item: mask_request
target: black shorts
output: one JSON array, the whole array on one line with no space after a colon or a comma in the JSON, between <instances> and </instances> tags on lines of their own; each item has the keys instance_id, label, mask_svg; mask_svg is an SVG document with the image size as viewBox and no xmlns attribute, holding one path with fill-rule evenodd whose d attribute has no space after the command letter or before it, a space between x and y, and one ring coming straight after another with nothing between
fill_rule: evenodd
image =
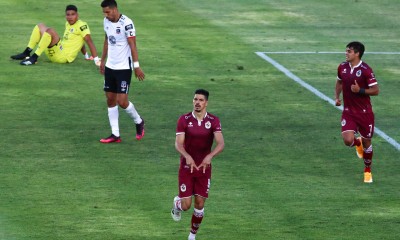
<instances>
[{"instance_id":1,"label":"black shorts","mask_svg":"<svg viewBox=\"0 0 400 240\"><path fill-rule=\"evenodd\" d=\"M115 70L105 67L104 80L104 91L106 92L121 93L128 94L131 81L132 74L132 70L130 69Z\"/></svg>"}]
</instances>

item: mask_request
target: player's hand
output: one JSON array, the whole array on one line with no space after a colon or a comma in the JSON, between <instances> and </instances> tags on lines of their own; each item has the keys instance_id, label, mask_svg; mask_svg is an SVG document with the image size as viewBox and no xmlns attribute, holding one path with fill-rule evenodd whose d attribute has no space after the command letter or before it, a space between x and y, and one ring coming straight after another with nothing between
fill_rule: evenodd
<instances>
[{"instance_id":1,"label":"player's hand","mask_svg":"<svg viewBox=\"0 0 400 240\"><path fill-rule=\"evenodd\" d=\"M341 100L338 98L336 98L335 101L335 105L337 106L341 106Z\"/></svg>"},{"instance_id":2,"label":"player's hand","mask_svg":"<svg viewBox=\"0 0 400 240\"><path fill-rule=\"evenodd\" d=\"M351 91L355 93L359 93L360 89L360 87L355 79L353 86L352 84L351 87Z\"/></svg>"},{"instance_id":3,"label":"player's hand","mask_svg":"<svg viewBox=\"0 0 400 240\"><path fill-rule=\"evenodd\" d=\"M84 55L85 60L93 60L93 57L91 56L87 53Z\"/></svg>"},{"instance_id":4,"label":"player's hand","mask_svg":"<svg viewBox=\"0 0 400 240\"><path fill-rule=\"evenodd\" d=\"M187 156L189 157L186 157L186 165L190 167L191 173L193 173L193 169L195 168L198 169L198 168L195 163L195 162L191 156Z\"/></svg>"},{"instance_id":5,"label":"player's hand","mask_svg":"<svg viewBox=\"0 0 400 240\"><path fill-rule=\"evenodd\" d=\"M203 173L205 173L207 167L210 167L212 158L212 156L208 155L203 159L202 163L198 166L197 170L201 170L199 169L203 168Z\"/></svg>"},{"instance_id":6,"label":"player's hand","mask_svg":"<svg viewBox=\"0 0 400 240\"><path fill-rule=\"evenodd\" d=\"M100 67L100 66L102 62L100 58L96 56L96 57L93 58L93 60L96 66L99 67Z\"/></svg>"},{"instance_id":7,"label":"player's hand","mask_svg":"<svg viewBox=\"0 0 400 240\"><path fill-rule=\"evenodd\" d=\"M99 68L100 74L104 75L105 69L105 61L101 61Z\"/></svg>"},{"instance_id":8,"label":"player's hand","mask_svg":"<svg viewBox=\"0 0 400 240\"><path fill-rule=\"evenodd\" d=\"M136 78L140 81L143 81L145 79L145 75L143 71L142 71L140 67L136 68L134 68Z\"/></svg>"}]
</instances>

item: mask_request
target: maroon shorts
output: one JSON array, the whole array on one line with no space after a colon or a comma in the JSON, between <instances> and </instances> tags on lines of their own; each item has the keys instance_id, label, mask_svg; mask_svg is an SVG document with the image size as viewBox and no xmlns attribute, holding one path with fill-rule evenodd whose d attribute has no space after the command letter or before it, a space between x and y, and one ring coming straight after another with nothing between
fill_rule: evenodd
<instances>
[{"instance_id":1,"label":"maroon shorts","mask_svg":"<svg viewBox=\"0 0 400 240\"><path fill-rule=\"evenodd\" d=\"M368 139L373 137L374 131L374 113L362 113L354 114L346 112L344 112L343 111L341 120L342 132L349 131L359 132L362 137Z\"/></svg>"},{"instance_id":2,"label":"maroon shorts","mask_svg":"<svg viewBox=\"0 0 400 240\"><path fill-rule=\"evenodd\" d=\"M208 167L204 174L202 168L199 170L193 169L193 173L190 172L190 168L185 165L180 165L178 178L179 184L179 197L182 198L190 197L196 195L206 198L208 198L209 188L210 190L211 176L211 167Z\"/></svg>"}]
</instances>

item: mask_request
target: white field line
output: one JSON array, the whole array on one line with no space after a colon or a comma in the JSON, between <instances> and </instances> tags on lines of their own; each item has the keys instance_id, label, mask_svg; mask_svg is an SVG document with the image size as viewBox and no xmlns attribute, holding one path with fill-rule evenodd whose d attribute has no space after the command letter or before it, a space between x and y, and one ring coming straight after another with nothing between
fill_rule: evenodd
<instances>
[{"instance_id":1,"label":"white field line","mask_svg":"<svg viewBox=\"0 0 400 240\"><path fill-rule=\"evenodd\" d=\"M344 107L340 106L340 107L335 106L335 101L322 93L318 90L295 75L283 66L267 55L267 54L309 54L324 53L328 54L329 53L333 53L337 54L340 53L344 54L344 52L255 52L258 56L267 61L291 79L293 80L322 99L326 101L336 108L342 111ZM400 152L400 144L392 138L378 128L376 126L374 129L375 133L382 137L384 139L390 144L395 147ZM400 54L400 52L384 52L380 53L376 52L369 52L369 54Z\"/></svg>"}]
</instances>

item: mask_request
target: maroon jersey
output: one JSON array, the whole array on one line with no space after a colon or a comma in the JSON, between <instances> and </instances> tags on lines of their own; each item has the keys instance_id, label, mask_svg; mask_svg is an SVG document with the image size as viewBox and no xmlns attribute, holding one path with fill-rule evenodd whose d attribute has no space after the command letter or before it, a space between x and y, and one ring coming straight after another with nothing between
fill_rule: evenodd
<instances>
[{"instance_id":1,"label":"maroon jersey","mask_svg":"<svg viewBox=\"0 0 400 240\"><path fill-rule=\"evenodd\" d=\"M206 155L210 153L213 144L214 134L216 132L220 132L222 131L220 122L218 118L210 113L206 113L204 119L199 121L197 120L192 112L190 112L181 116L178 120L176 131L176 135L185 134L184 148L193 159L196 165L200 165ZM186 159L181 155L181 164L186 165Z\"/></svg>"},{"instance_id":2,"label":"maroon jersey","mask_svg":"<svg viewBox=\"0 0 400 240\"><path fill-rule=\"evenodd\" d=\"M351 113L362 113L360 112L368 113L372 113L372 107L369 95L354 93L351 90L351 85L355 84L355 80L361 88L367 89L372 86L378 84L372 69L365 63L361 61L358 65L351 69L350 63L346 62L341 63L338 67L337 79L342 81L342 87L344 106L344 111Z\"/></svg>"}]
</instances>

